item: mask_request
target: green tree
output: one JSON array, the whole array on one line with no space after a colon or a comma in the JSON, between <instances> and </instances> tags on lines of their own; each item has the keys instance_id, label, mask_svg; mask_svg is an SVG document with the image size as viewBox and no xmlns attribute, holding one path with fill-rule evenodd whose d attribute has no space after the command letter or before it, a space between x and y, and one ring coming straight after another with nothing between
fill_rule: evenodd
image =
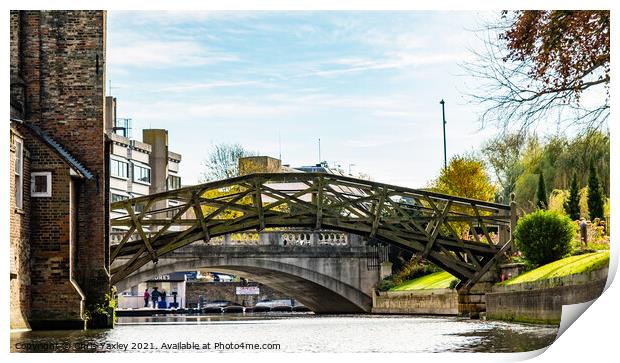
<instances>
[{"instance_id":1,"label":"green tree","mask_svg":"<svg viewBox=\"0 0 620 363\"><path fill-rule=\"evenodd\" d=\"M590 219L594 220L596 218L604 219L604 203L602 195L603 193L600 184L597 172L595 166L593 159L590 165L590 167L588 182L588 207Z\"/></svg>"},{"instance_id":2,"label":"green tree","mask_svg":"<svg viewBox=\"0 0 620 363\"><path fill-rule=\"evenodd\" d=\"M537 192L537 199L536 206L541 209L546 209L548 206L548 199L547 197L545 185L543 173L541 172L539 175L538 185Z\"/></svg>"},{"instance_id":3,"label":"green tree","mask_svg":"<svg viewBox=\"0 0 620 363\"><path fill-rule=\"evenodd\" d=\"M496 194L497 189L490 179L487 172L483 161L473 155L460 155L452 158L449 163L447 168L443 168L438 178L432 182L431 190L452 195L487 201L493 200ZM462 222L455 222L450 224L460 236L466 236L469 232L469 224Z\"/></svg>"},{"instance_id":4,"label":"green tree","mask_svg":"<svg viewBox=\"0 0 620 363\"><path fill-rule=\"evenodd\" d=\"M569 190L573 176L577 173L577 185L586 186L588 182L588 169L593 159L604 195L609 196L610 152L609 132L594 131L587 134L571 138L563 136L554 136L541 140L534 135L527 138L517 164L521 168L521 172L517 177L514 190L517 203L527 212L533 211L535 207L539 175L542 171L544 176L546 191L561 190ZM581 217L586 217L582 209Z\"/></svg>"},{"instance_id":5,"label":"green tree","mask_svg":"<svg viewBox=\"0 0 620 363\"><path fill-rule=\"evenodd\" d=\"M496 193L496 187L490 179L482 160L472 155L462 155L453 157L450 161L447 168L443 169L437 179L432 182L431 188L439 192L448 194L458 196L487 201L493 200Z\"/></svg>"},{"instance_id":6,"label":"green tree","mask_svg":"<svg viewBox=\"0 0 620 363\"><path fill-rule=\"evenodd\" d=\"M493 170L497 181L501 189L500 194L503 198L505 202L509 201L510 195L515 190L517 181L519 177L523 172L523 166L521 162L522 153L525 145L526 138L522 135L518 133L501 134L487 141L482 148L482 154Z\"/></svg>"},{"instance_id":7,"label":"green tree","mask_svg":"<svg viewBox=\"0 0 620 363\"><path fill-rule=\"evenodd\" d=\"M579 188L577 182L577 176L575 172L572 178L569 192L569 196L564 205L564 208L569 217L573 220L577 220L580 218L579 195Z\"/></svg>"}]
</instances>

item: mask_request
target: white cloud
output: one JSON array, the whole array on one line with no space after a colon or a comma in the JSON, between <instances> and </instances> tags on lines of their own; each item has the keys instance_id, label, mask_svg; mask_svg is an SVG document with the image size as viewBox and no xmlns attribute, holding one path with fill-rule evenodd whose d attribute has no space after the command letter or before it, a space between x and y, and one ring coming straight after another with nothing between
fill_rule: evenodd
<instances>
[{"instance_id":1,"label":"white cloud","mask_svg":"<svg viewBox=\"0 0 620 363\"><path fill-rule=\"evenodd\" d=\"M414 52L400 52L387 52L383 58L363 58L359 57L339 58L332 61L324 61L314 70L297 74L292 78L300 78L314 76L321 76L328 77L341 75L349 73L356 73L376 70L399 69L403 69L412 67L434 65L460 62L470 56L465 53L437 53L429 54Z\"/></svg>"},{"instance_id":2,"label":"white cloud","mask_svg":"<svg viewBox=\"0 0 620 363\"><path fill-rule=\"evenodd\" d=\"M390 140L383 139L385 140L377 140L375 136L371 139L360 138L353 140L349 140L345 141L344 146L352 148L373 148L373 149L381 147L388 145L394 145L396 141L400 143L405 143L410 141L411 139L407 138L399 140L389 139Z\"/></svg>"},{"instance_id":3,"label":"white cloud","mask_svg":"<svg viewBox=\"0 0 620 363\"><path fill-rule=\"evenodd\" d=\"M198 42L185 40L177 41L173 40L169 41L157 40L139 40L130 42L120 42L112 43L112 46L108 48L108 62L120 67L125 66L133 66L143 68L158 68L173 67L177 68L210 64L224 62L237 61L240 59L235 55L209 50Z\"/></svg>"},{"instance_id":4,"label":"white cloud","mask_svg":"<svg viewBox=\"0 0 620 363\"><path fill-rule=\"evenodd\" d=\"M135 120L142 122L169 122L172 120L183 121L188 123L209 120L256 119L285 114L290 114L294 112L293 107L288 105L278 105L262 104L239 100L228 100L205 102L207 101L164 101L152 100L154 101L138 102L127 101L122 104L123 109L131 110L131 117Z\"/></svg>"},{"instance_id":5,"label":"white cloud","mask_svg":"<svg viewBox=\"0 0 620 363\"><path fill-rule=\"evenodd\" d=\"M356 164L356 169L368 171L377 180L413 186L422 184L437 170L427 165L442 165L440 112L433 97L440 92L442 97L455 99L456 95L447 82L450 66L462 61L465 56L462 44L468 34L456 30L460 22L436 15L437 20L423 17L414 18L396 16L386 19L354 13L344 16L330 12L304 20L305 15L291 14L274 16L259 12L155 12L112 14L111 18L108 63L114 65L114 87L119 87L119 114L133 118L136 131L142 127L165 127L170 129L175 150L184 154L183 175L198 175L200 157L209 142L233 141L275 156L279 152L277 132L282 131L282 146L286 163L305 164L314 159L317 137L322 137L324 154L331 162L335 159ZM448 154L457 153L477 139L467 133L472 113L455 105L449 112ZM227 62L220 67L211 67L198 78L194 73L177 68ZM344 19L338 26L325 26L325 20L332 16ZM366 85L375 82L377 88L362 89L355 84ZM304 41L306 51L298 50L299 38ZM349 82L364 76L363 82ZM278 49L271 53L274 43Z\"/></svg>"},{"instance_id":6,"label":"white cloud","mask_svg":"<svg viewBox=\"0 0 620 363\"><path fill-rule=\"evenodd\" d=\"M433 117L434 115L429 112L424 112L412 110L395 110L387 109L389 110L381 109L374 112L377 117L398 118L406 118L411 119L421 117ZM408 126L404 124L400 124L400 126Z\"/></svg>"},{"instance_id":7,"label":"white cloud","mask_svg":"<svg viewBox=\"0 0 620 363\"><path fill-rule=\"evenodd\" d=\"M266 87L269 85L259 81L216 81L210 82L206 82L189 82L172 85L163 85L159 87L148 87L148 90L152 92L181 93L216 89L221 88L229 88L251 86L255 87L259 86Z\"/></svg>"},{"instance_id":8,"label":"white cloud","mask_svg":"<svg viewBox=\"0 0 620 363\"><path fill-rule=\"evenodd\" d=\"M110 11L108 14L109 21L119 25L127 25L131 26L146 25L158 27L161 26L174 26L182 24L202 23L210 21L221 20L246 20L260 16L261 13L245 11L207 11L203 10L197 11L190 11L176 10L174 11Z\"/></svg>"}]
</instances>

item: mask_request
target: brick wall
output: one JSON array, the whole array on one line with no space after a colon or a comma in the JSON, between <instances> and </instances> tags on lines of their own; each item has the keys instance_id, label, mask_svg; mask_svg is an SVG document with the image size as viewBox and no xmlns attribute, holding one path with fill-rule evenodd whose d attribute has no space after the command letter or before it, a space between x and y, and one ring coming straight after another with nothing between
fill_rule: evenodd
<instances>
[{"instance_id":1,"label":"brick wall","mask_svg":"<svg viewBox=\"0 0 620 363\"><path fill-rule=\"evenodd\" d=\"M247 306L253 306L259 301L265 299L283 299L290 298L276 290L262 284L251 282L244 286L258 286L260 295L236 295L236 286L242 286L239 282L217 282L195 281L188 281L186 284L186 307L196 307L198 303L201 294L205 301L222 300L232 301Z\"/></svg>"},{"instance_id":2,"label":"brick wall","mask_svg":"<svg viewBox=\"0 0 620 363\"><path fill-rule=\"evenodd\" d=\"M31 161L30 166L31 172L44 171L52 173L52 197L31 197L30 275L31 283L31 320L81 320L82 298L70 280L71 260L70 252L72 248L71 229L71 192L72 182L68 165L46 145L36 138L27 138L26 146L29 151Z\"/></svg>"},{"instance_id":3,"label":"brick wall","mask_svg":"<svg viewBox=\"0 0 620 363\"><path fill-rule=\"evenodd\" d=\"M20 41L20 13L17 11L11 11L10 18L10 80L11 86L10 90L11 94L10 100L11 108L16 110L20 117L22 116L24 110L25 84L21 74L20 63L21 65L20 58L21 56L19 51Z\"/></svg>"},{"instance_id":4,"label":"brick wall","mask_svg":"<svg viewBox=\"0 0 620 363\"><path fill-rule=\"evenodd\" d=\"M30 249L30 200L28 191L30 190L30 175L29 171L30 161L28 153L24 152L23 168L24 172L23 195L23 209L16 208L15 189L15 163L16 152L13 141L16 136L23 139L23 135L11 128L9 184L10 188L10 203L9 207L10 225L10 251L9 255L10 261L10 329L23 329L28 328L27 322L30 316L30 275L29 271Z\"/></svg>"},{"instance_id":5,"label":"brick wall","mask_svg":"<svg viewBox=\"0 0 620 363\"><path fill-rule=\"evenodd\" d=\"M22 119L37 125L65 148L94 175L93 179L71 185L68 169L54 173L54 189L67 196L72 187L77 202L75 214L75 276L87 295L87 304L101 302L107 290L109 279L106 264L109 252L107 244L108 204L104 130L105 66L105 11L11 11L11 104ZM59 294L74 295L68 283L68 252L70 203L66 197L51 202L45 211L42 203L37 222L42 231L33 243L32 256L38 262L34 263L32 282L40 285L33 289L32 303L50 306L60 306ZM46 167L45 160L41 158L41 168ZM23 113L18 106L23 98ZM57 287L54 283L61 280L65 281ZM52 289L54 293L45 293L44 289ZM33 305L33 312L39 309Z\"/></svg>"}]
</instances>

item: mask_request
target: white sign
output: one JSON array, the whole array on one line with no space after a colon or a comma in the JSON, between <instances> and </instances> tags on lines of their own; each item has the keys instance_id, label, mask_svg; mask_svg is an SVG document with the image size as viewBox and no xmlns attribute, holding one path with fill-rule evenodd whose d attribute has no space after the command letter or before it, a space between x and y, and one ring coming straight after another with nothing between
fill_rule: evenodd
<instances>
[{"instance_id":1,"label":"white sign","mask_svg":"<svg viewBox=\"0 0 620 363\"><path fill-rule=\"evenodd\" d=\"M259 287L257 286L245 286L243 287L236 287L236 295L258 295L259 293Z\"/></svg>"}]
</instances>

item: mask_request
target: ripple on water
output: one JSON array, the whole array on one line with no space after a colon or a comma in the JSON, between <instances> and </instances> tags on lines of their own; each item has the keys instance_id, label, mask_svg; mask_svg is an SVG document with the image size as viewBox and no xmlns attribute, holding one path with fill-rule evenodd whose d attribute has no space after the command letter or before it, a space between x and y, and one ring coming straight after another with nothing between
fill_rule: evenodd
<instances>
[{"instance_id":1,"label":"ripple on water","mask_svg":"<svg viewBox=\"0 0 620 363\"><path fill-rule=\"evenodd\" d=\"M557 333L557 326L543 326L460 319L451 317L389 316L367 315L322 315L304 314L300 315L193 316L120 318L116 329L83 331L52 331L20 332L11 334L11 351L94 351L122 352L126 343L128 352L163 351L175 351L174 349L162 348L163 344L186 343L211 344L209 351L241 351L228 349L214 349L215 343L250 344L279 344L281 348L274 350L253 350L248 351L291 352L519 352L540 349L552 343Z\"/></svg>"}]
</instances>

